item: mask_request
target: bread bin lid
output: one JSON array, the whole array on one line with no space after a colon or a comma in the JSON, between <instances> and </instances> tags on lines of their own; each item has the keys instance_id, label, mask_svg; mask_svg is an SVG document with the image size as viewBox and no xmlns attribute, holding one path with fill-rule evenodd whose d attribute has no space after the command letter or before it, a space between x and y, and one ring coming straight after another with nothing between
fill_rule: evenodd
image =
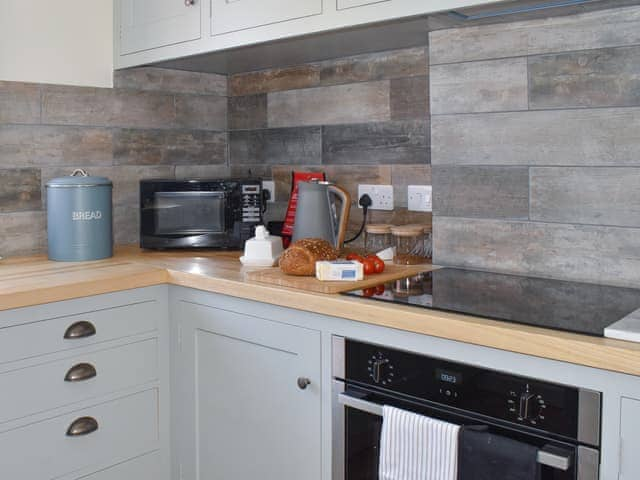
<instances>
[{"instance_id":1,"label":"bread bin lid","mask_svg":"<svg viewBox=\"0 0 640 480\"><path fill-rule=\"evenodd\" d=\"M46 188L74 188L106 186L112 187L112 182L108 177L93 176L89 176L86 171L79 169L75 169L70 176L55 178L46 183Z\"/></svg>"}]
</instances>

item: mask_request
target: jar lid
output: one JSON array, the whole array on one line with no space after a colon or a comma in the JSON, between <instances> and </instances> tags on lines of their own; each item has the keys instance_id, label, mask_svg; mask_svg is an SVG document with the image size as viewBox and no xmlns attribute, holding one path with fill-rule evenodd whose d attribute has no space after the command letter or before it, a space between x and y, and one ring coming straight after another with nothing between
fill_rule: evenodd
<instances>
[{"instance_id":1,"label":"jar lid","mask_svg":"<svg viewBox=\"0 0 640 480\"><path fill-rule=\"evenodd\" d=\"M394 236L407 237L418 236L424 233L424 225L403 225L401 226L395 226L391 228L391 231Z\"/></svg>"},{"instance_id":2,"label":"jar lid","mask_svg":"<svg viewBox=\"0 0 640 480\"><path fill-rule=\"evenodd\" d=\"M367 233L380 234L386 234L391 233L392 225L390 224L370 224L366 225L365 230Z\"/></svg>"},{"instance_id":3,"label":"jar lid","mask_svg":"<svg viewBox=\"0 0 640 480\"><path fill-rule=\"evenodd\" d=\"M79 169L75 169L70 176L55 178L46 183L46 188L60 188L81 187L112 186L111 180L105 177L95 176L89 176L86 171Z\"/></svg>"}]
</instances>

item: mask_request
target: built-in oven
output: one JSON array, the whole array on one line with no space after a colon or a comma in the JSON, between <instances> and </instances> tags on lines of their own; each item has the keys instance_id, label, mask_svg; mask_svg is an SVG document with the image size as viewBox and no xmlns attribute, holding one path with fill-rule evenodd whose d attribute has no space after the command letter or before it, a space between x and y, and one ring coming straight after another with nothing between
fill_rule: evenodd
<instances>
[{"instance_id":1,"label":"built-in oven","mask_svg":"<svg viewBox=\"0 0 640 480\"><path fill-rule=\"evenodd\" d=\"M463 426L476 428L534 446L537 450L538 474L533 480L598 480L600 455L601 393L590 390L519 376L339 337L333 337L333 480L377 480L383 405L388 405Z\"/></svg>"},{"instance_id":2,"label":"built-in oven","mask_svg":"<svg viewBox=\"0 0 640 480\"><path fill-rule=\"evenodd\" d=\"M265 203L260 181L248 179L192 180L170 180L151 179L140 181L140 240L142 248L209 248L242 249L245 241L253 235L255 227L261 223Z\"/></svg>"}]
</instances>

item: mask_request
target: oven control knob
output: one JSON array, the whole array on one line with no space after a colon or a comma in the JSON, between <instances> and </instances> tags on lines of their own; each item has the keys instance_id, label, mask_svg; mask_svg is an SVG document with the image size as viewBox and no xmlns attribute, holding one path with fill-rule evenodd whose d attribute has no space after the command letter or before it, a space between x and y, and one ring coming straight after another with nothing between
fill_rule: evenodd
<instances>
[{"instance_id":1,"label":"oven control knob","mask_svg":"<svg viewBox=\"0 0 640 480\"><path fill-rule=\"evenodd\" d=\"M520 395L519 399L518 414L518 420L523 421L531 418L532 414L535 410L535 403L536 396L528 391L526 391Z\"/></svg>"},{"instance_id":2,"label":"oven control knob","mask_svg":"<svg viewBox=\"0 0 640 480\"><path fill-rule=\"evenodd\" d=\"M388 385L392 383L395 375L393 365L390 364L390 360L381 355L374 355L369 361L369 375L376 384Z\"/></svg>"}]
</instances>

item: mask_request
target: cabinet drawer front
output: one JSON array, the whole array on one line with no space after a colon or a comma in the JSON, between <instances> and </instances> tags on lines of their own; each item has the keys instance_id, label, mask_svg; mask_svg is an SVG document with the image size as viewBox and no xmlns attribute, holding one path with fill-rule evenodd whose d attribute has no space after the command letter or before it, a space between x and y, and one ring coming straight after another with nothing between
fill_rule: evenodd
<instances>
[{"instance_id":1,"label":"cabinet drawer front","mask_svg":"<svg viewBox=\"0 0 640 480\"><path fill-rule=\"evenodd\" d=\"M233 1L225 0L211 0L211 29L212 35L217 35L300 18L322 14L322 0L237 0Z\"/></svg>"},{"instance_id":2,"label":"cabinet drawer front","mask_svg":"<svg viewBox=\"0 0 640 480\"><path fill-rule=\"evenodd\" d=\"M141 384L150 382L158 378L158 349L156 338L107 350L97 351L27 368L11 371L0 375L0 423L115 392ZM67 374L69 379L65 381Z\"/></svg>"},{"instance_id":3,"label":"cabinet drawer front","mask_svg":"<svg viewBox=\"0 0 640 480\"><path fill-rule=\"evenodd\" d=\"M372 4L388 2L392 0L337 0L337 9L339 10L368 5Z\"/></svg>"},{"instance_id":4,"label":"cabinet drawer front","mask_svg":"<svg viewBox=\"0 0 640 480\"><path fill-rule=\"evenodd\" d=\"M157 329L157 307L156 302L146 302L114 308L46 320L0 329L0 363L19 360L89 345L152 331ZM79 335L89 335L89 330L82 331L82 327L91 328L80 322L89 322L95 330L95 334L87 336L68 339L64 337L69 328L76 325L75 333Z\"/></svg>"},{"instance_id":5,"label":"cabinet drawer front","mask_svg":"<svg viewBox=\"0 0 640 480\"><path fill-rule=\"evenodd\" d=\"M76 480L159 480L167 475L163 476L162 467L163 464L160 452L154 452L143 456L87 476L82 476Z\"/></svg>"},{"instance_id":6,"label":"cabinet drawer front","mask_svg":"<svg viewBox=\"0 0 640 480\"><path fill-rule=\"evenodd\" d=\"M0 434L0 478L5 479L36 480L48 480L105 462L114 464L158 448L158 405L157 390L153 389L126 397ZM97 421L98 429L85 435L68 437L67 432L73 422L83 417L90 417Z\"/></svg>"}]
</instances>

